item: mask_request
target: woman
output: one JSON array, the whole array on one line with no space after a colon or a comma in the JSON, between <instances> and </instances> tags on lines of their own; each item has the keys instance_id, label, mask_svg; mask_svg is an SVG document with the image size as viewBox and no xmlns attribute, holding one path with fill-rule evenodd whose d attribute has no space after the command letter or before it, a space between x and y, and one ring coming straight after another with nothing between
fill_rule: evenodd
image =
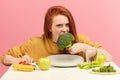
<instances>
[{"instance_id":1,"label":"woman","mask_svg":"<svg viewBox=\"0 0 120 80\"><path fill-rule=\"evenodd\" d=\"M65 7L61 6L52 6L54 7L50 7L47 12L45 17L44 28L44 34L40 37L36 37L32 38L25 43L20 46L19 46L9 49L9 51L5 53L2 57L2 63L6 65L10 65L14 63L17 63L21 61L27 61L29 63L34 61L37 62L40 57L46 57L50 55L57 54L61 53L61 52L58 48L57 44L56 43L59 36L60 35L64 34L69 32L73 34L75 38L75 41L73 45L68 50L70 54L77 54L81 56L85 59L85 52L84 54L85 49L94 48L99 52L97 53L101 52L106 55L107 59L107 61L111 61L112 59L111 55L105 50L101 47L101 44L97 42L93 42L86 36L81 34L77 34L76 32L76 28L74 20L72 15L71 14ZM95 53L94 55L91 56L95 56Z\"/></svg>"}]
</instances>

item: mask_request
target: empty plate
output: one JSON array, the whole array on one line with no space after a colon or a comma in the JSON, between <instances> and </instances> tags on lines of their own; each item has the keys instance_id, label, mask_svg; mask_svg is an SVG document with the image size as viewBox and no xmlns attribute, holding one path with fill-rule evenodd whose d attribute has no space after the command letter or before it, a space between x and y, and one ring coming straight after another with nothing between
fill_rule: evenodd
<instances>
[{"instance_id":1,"label":"empty plate","mask_svg":"<svg viewBox=\"0 0 120 80\"><path fill-rule=\"evenodd\" d=\"M61 54L57 55L52 55L47 57L49 57L51 61L51 65L53 66L62 67L70 67L77 66L79 64L84 62L84 59L80 56L76 55L64 54Z\"/></svg>"}]
</instances>

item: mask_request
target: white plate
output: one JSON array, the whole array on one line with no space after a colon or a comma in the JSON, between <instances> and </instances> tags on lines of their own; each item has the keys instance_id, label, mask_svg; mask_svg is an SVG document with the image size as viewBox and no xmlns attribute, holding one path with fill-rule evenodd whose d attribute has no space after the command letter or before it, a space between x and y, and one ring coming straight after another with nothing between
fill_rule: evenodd
<instances>
[{"instance_id":1,"label":"white plate","mask_svg":"<svg viewBox=\"0 0 120 80\"><path fill-rule=\"evenodd\" d=\"M47 57L49 57L51 61L51 65L53 66L62 67L68 67L77 66L79 64L84 62L84 59L80 56L76 55L64 54L61 54L57 55L52 55Z\"/></svg>"},{"instance_id":2,"label":"white plate","mask_svg":"<svg viewBox=\"0 0 120 80\"><path fill-rule=\"evenodd\" d=\"M90 73L94 74L107 75L120 74L120 72L96 72L90 71Z\"/></svg>"}]
</instances>

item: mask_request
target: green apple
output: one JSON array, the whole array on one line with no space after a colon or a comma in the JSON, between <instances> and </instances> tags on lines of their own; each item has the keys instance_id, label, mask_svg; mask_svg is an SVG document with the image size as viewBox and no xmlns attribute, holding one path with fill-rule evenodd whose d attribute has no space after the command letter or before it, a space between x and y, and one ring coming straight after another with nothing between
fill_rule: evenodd
<instances>
[{"instance_id":1,"label":"green apple","mask_svg":"<svg viewBox=\"0 0 120 80\"><path fill-rule=\"evenodd\" d=\"M97 61L100 66L104 65L104 64L106 60L106 56L103 54L102 53L98 53L96 57L96 63Z\"/></svg>"},{"instance_id":2,"label":"green apple","mask_svg":"<svg viewBox=\"0 0 120 80\"><path fill-rule=\"evenodd\" d=\"M51 64L51 62L49 58L47 57L43 57L45 58L40 58L38 61L38 65L41 70L48 70L50 68Z\"/></svg>"}]
</instances>

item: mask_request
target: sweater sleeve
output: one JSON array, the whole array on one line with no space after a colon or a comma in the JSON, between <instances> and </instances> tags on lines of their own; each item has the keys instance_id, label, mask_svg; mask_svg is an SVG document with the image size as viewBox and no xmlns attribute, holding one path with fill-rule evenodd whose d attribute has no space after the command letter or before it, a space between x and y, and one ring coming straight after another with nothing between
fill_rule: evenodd
<instances>
[{"instance_id":1,"label":"sweater sleeve","mask_svg":"<svg viewBox=\"0 0 120 80\"><path fill-rule=\"evenodd\" d=\"M11 48L5 53L1 56L1 61L3 64L3 61L6 55L10 55L16 58L19 58L23 56L29 51L31 47L29 46L33 45L31 43L31 39L29 40L25 43L19 46L14 46L16 47Z\"/></svg>"},{"instance_id":2,"label":"sweater sleeve","mask_svg":"<svg viewBox=\"0 0 120 80\"><path fill-rule=\"evenodd\" d=\"M91 47L101 48L103 46L98 42L94 42L90 40L91 39L86 36L87 35L80 34L78 34L78 38L79 42L87 44L93 46Z\"/></svg>"}]
</instances>

